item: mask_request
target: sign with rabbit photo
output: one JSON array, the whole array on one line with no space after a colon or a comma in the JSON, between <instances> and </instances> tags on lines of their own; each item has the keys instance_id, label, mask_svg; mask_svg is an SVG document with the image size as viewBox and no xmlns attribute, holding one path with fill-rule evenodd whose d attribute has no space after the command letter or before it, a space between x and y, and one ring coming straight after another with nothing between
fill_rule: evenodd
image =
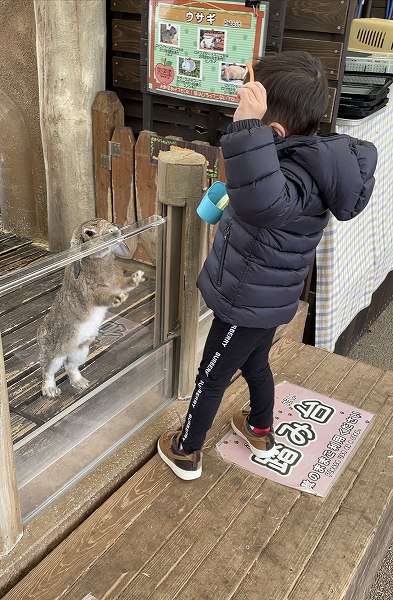
<instances>
[{"instance_id":1,"label":"sign with rabbit photo","mask_svg":"<svg viewBox=\"0 0 393 600\"><path fill-rule=\"evenodd\" d=\"M230 2L220 1L212 3L181 0L156 0L150 3L149 23L148 78L148 91L211 103L232 105L236 103L236 92L247 74L247 65L264 53L267 27L268 2L261 2L258 9L246 8L242 2Z\"/></svg>"}]
</instances>

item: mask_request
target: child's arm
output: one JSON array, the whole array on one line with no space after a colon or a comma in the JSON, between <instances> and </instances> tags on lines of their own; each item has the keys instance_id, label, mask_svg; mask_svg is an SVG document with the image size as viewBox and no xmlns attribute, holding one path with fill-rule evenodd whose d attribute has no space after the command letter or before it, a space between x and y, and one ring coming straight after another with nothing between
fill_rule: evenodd
<instances>
[{"instance_id":1,"label":"child's arm","mask_svg":"<svg viewBox=\"0 0 393 600\"><path fill-rule=\"evenodd\" d=\"M241 220L262 227L279 227L299 216L312 186L312 178L302 169L301 178L292 172L281 170L271 128L267 126L261 126L261 120L267 109L265 88L258 82L245 84L238 91L239 105L234 115L234 122L229 129L229 133L221 138L221 145L224 157L228 191L232 207Z\"/></svg>"}]
</instances>

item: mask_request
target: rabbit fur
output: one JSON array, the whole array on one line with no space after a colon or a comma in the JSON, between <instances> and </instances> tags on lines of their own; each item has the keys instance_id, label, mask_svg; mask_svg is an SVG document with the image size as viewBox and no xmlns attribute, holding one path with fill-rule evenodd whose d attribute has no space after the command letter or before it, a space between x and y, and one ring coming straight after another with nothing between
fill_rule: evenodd
<instances>
[{"instance_id":1,"label":"rabbit fur","mask_svg":"<svg viewBox=\"0 0 393 600\"><path fill-rule=\"evenodd\" d=\"M63 365L73 387L80 391L87 388L90 383L80 374L79 367L85 362L89 352L89 345L95 340L108 308L119 306L128 298L128 293L145 280L143 270L137 270L131 275L125 275L122 268L115 260L115 256L129 256L130 252L123 241L92 254L66 266L62 285L56 296L51 308L37 332L37 341L39 349L39 357L42 373L42 394L53 398L61 393L60 388L56 386L55 375ZM71 249L106 234L120 235L119 227L103 219L98 218L87 221L74 230L71 240Z\"/></svg>"},{"instance_id":2,"label":"rabbit fur","mask_svg":"<svg viewBox=\"0 0 393 600\"><path fill-rule=\"evenodd\" d=\"M229 66L223 66L221 72L221 78L226 81L235 80L244 80L246 73L246 69L240 66L236 65L231 65Z\"/></svg>"},{"instance_id":3,"label":"rabbit fur","mask_svg":"<svg viewBox=\"0 0 393 600\"><path fill-rule=\"evenodd\" d=\"M177 29L172 25L168 25L162 24L161 27L161 40L163 43L172 44L177 35Z\"/></svg>"},{"instance_id":4,"label":"rabbit fur","mask_svg":"<svg viewBox=\"0 0 393 600\"><path fill-rule=\"evenodd\" d=\"M220 41L220 38L216 36L215 36L211 38L207 38L203 37L200 44L202 48L213 49L215 49L216 44Z\"/></svg>"}]
</instances>

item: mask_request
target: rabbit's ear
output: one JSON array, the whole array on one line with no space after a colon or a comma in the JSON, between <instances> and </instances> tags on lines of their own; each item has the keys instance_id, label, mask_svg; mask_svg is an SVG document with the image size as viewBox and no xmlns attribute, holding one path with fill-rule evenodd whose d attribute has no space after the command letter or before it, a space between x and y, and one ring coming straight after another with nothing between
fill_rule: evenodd
<instances>
[{"instance_id":1,"label":"rabbit's ear","mask_svg":"<svg viewBox=\"0 0 393 600\"><path fill-rule=\"evenodd\" d=\"M122 257L130 257L131 253L127 245L123 242L119 242L114 248L112 251L115 256Z\"/></svg>"},{"instance_id":2,"label":"rabbit's ear","mask_svg":"<svg viewBox=\"0 0 393 600\"><path fill-rule=\"evenodd\" d=\"M73 262L73 271L75 279L78 279L79 276L81 271L81 261L79 260L77 260ZM83 234L81 234L78 241L78 245L79 245L83 244L85 240L84 239Z\"/></svg>"},{"instance_id":3,"label":"rabbit's ear","mask_svg":"<svg viewBox=\"0 0 393 600\"><path fill-rule=\"evenodd\" d=\"M75 260L77 261L74 261L72 266L73 268L73 273L76 280L79 276L81 271L81 261L79 260Z\"/></svg>"}]
</instances>

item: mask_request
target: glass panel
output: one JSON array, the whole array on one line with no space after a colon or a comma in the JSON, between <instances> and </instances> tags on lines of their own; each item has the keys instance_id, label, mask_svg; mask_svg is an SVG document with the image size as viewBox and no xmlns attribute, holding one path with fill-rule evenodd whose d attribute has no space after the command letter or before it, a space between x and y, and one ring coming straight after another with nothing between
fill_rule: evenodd
<instances>
[{"instance_id":1,"label":"glass panel","mask_svg":"<svg viewBox=\"0 0 393 600\"><path fill-rule=\"evenodd\" d=\"M126 441L149 419L165 406L172 397L172 377L173 341L145 355L91 393L86 395L77 403L57 417L47 422L36 435L27 436L15 445L18 483L22 514L25 522L34 516L36 512L81 478L99 462Z\"/></svg>"},{"instance_id":2,"label":"glass panel","mask_svg":"<svg viewBox=\"0 0 393 600\"><path fill-rule=\"evenodd\" d=\"M1 330L19 487L23 515L25 520L75 481L134 432L172 398L172 344L163 345L161 334L161 255L164 218L153 217L140 223L91 240L69 251L48 256L0 278L0 302Z\"/></svg>"}]
</instances>

